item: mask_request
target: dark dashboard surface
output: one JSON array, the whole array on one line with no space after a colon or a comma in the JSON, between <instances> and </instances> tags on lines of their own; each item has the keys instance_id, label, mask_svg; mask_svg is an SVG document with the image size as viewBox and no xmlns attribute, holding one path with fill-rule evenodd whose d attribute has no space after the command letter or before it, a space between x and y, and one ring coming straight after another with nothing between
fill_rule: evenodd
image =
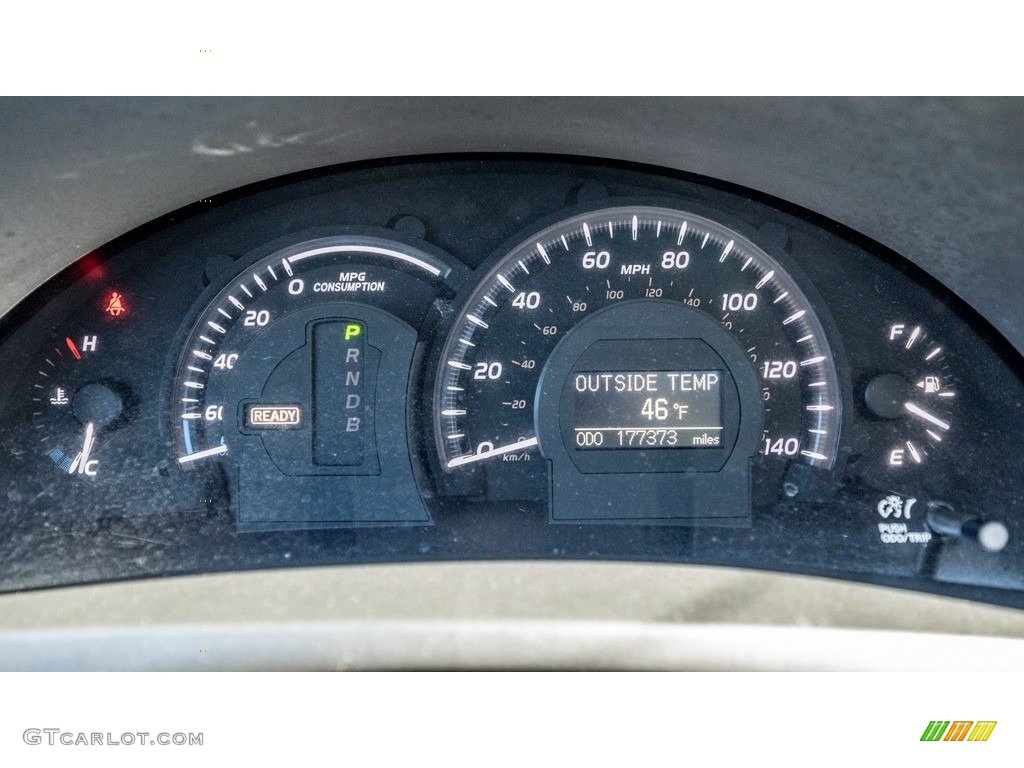
<instances>
[{"instance_id":1,"label":"dark dashboard surface","mask_svg":"<svg viewBox=\"0 0 1024 768\"><path fill-rule=\"evenodd\" d=\"M1017 265L1024 201L1024 157L1019 128L1024 122L1024 101L1016 98L926 99L725 98L647 99L473 99L347 98L343 99L7 98L0 110L0 168L6 181L0 193L0 245L15 277L0 288L4 310L75 258L146 222L200 199L290 172L357 160L445 152L544 152L628 160L688 171L754 189L812 210L882 243L927 270L989 319L1020 350L1024 351L1024 328L1015 302L1024 287Z\"/></svg>"},{"instance_id":2,"label":"dark dashboard surface","mask_svg":"<svg viewBox=\"0 0 1024 768\"><path fill-rule=\"evenodd\" d=\"M936 253L935 270L972 284L946 238L968 237L960 226L938 240L891 219L879 244L846 224L724 181L613 161L493 155L376 162L332 169L205 199L98 249L4 319L5 586L10 589L157 574L306 564L464 559L619 559L742 565L896 584L1019 606L1021 540L1019 469L1008 462L1022 403L1019 356L983 318L903 255ZM1001 232L972 232L962 248L1011 260ZM700 441L681 445L682 432L664 427L671 411L701 415ZM697 379L707 385L699 399L663 400L643 394ZM800 103L788 109L883 110L887 102ZM344 344L351 361L370 360L352 379L326 352ZM359 409L349 432L319 417L331 407ZM989 317L1013 338L1018 318L995 298ZM565 319L545 324L509 319L553 309L556 292ZM596 381L590 401L559 394L563 383ZM196 139L191 152L228 161L229 148ZM949 121L976 119L976 111L928 102ZM532 414L526 421L488 417L504 407ZM629 425L581 427L586 417L630 421ZM346 391L320 384L327 380L354 382ZM672 233L672 249L657 247L663 231ZM997 102L985 109L1013 111L1020 105ZM742 112L750 103L728 102L724 111ZM942 196L940 178L922 196ZM562 242L564 262L548 256ZM885 245L907 244L901 256Z\"/></svg>"}]
</instances>

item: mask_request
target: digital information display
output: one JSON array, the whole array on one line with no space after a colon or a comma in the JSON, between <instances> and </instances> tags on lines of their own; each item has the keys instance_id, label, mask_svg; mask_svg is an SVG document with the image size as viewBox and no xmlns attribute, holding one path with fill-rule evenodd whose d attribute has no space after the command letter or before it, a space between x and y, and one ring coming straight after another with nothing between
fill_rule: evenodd
<instances>
[{"instance_id":1,"label":"digital information display","mask_svg":"<svg viewBox=\"0 0 1024 768\"><path fill-rule=\"evenodd\" d=\"M704 448L717 448L722 445L721 384L723 372L719 370L692 371L578 372L570 375L575 397L574 438L576 450Z\"/></svg>"}]
</instances>

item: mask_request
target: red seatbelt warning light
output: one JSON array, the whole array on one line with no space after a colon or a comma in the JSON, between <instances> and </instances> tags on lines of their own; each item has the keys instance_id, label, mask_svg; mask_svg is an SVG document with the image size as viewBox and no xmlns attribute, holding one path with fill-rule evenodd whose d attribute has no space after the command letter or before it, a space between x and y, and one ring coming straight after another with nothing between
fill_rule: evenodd
<instances>
[{"instance_id":1,"label":"red seatbelt warning light","mask_svg":"<svg viewBox=\"0 0 1024 768\"><path fill-rule=\"evenodd\" d=\"M127 305L123 295L117 292L111 292L104 304L104 311L112 317L120 317L127 313Z\"/></svg>"}]
</instances>

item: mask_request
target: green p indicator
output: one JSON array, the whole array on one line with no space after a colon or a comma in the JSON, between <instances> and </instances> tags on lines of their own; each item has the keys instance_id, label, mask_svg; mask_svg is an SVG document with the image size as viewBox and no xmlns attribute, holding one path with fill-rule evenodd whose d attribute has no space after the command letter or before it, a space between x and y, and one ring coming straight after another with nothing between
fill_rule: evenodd
<instances>
[{"instance_id":1,"label":"green p indicator","mask_svg":"<svg viewBox=\"0 0 1024 768\"><path fill-rule=\"evenodd\" d=\"M313 458L315 464L323 466L359 466L364 464L366 419L365 373L365 325L356 320L328 320L317 323L313 329Z\"/></svg>"}]
</instances>

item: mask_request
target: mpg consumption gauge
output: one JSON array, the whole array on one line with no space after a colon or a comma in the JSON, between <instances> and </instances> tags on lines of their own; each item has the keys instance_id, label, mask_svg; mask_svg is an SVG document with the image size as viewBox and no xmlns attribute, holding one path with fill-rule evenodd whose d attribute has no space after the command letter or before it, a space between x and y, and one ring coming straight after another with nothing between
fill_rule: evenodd
<instances>
[{"instance_id":1,"label":"mpg consumption gauge","mask_svg":"<svg viewBox=\"0 0 1024 768\"><path fill-rule=\"evenodd\" d=\"M805 468L799 475L829 470L836 459L842 408L836 363L820 318L799 284L782 263L739 232L703 216L660 207L622 206L584 212L535 233L498 260L465 302L442 351L435 385L434 427L442 467L449 477L474 475L487 492L493 487L508 497L537 497L537 485L547 480L551 522L691 522L702 519L749 519L753 495L766 502L800 493L798 484L783 481L794 464Z\"/></svg>"},{"instance_id":2,"label":"mpg consumption gauge","mask_svg":"<svg viewBox=\"0 0 1024 768\"><path fill-rule=\"evenodd\" d=\"M211 299L197 309L195 323L180 353L172 391L171 416L177 443L177 463L183 470L224 472L241 529L423 524L431 521L414 480L410 463L406 405L409 377L419 329L437 297L452 295L445 282L452 270L437 254L395 239L366 235L341 235L266 246Z\"/></svg>"}]
</instances>

